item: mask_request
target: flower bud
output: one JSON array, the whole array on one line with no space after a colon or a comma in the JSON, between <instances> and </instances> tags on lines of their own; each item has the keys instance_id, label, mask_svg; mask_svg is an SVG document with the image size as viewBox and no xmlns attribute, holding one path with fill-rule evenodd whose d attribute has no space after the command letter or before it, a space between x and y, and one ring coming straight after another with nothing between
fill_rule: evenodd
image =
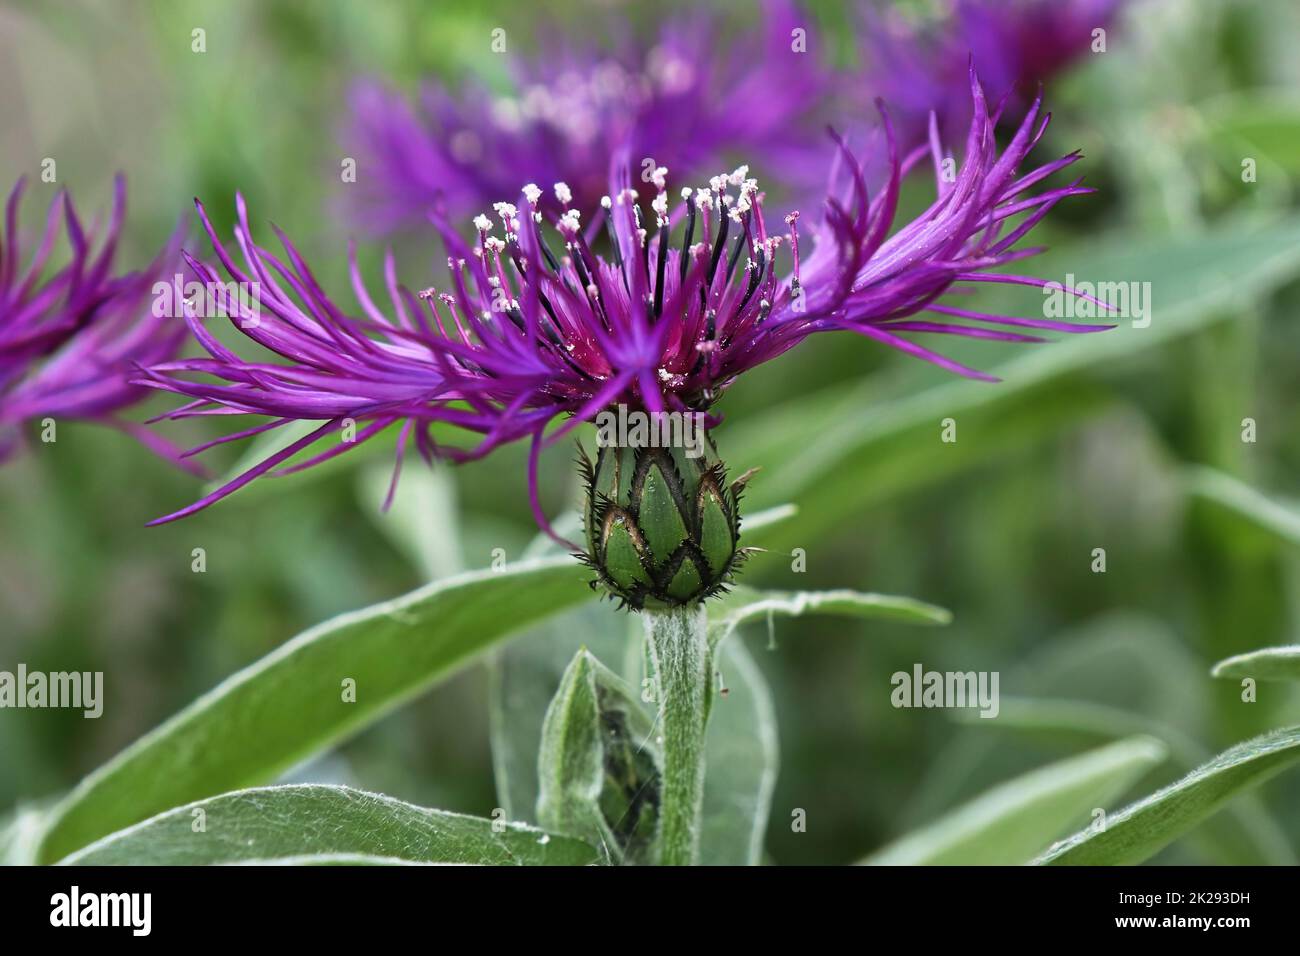
<instances>
[{"instance_id":1,"label":"flower bud","mask_svg":"<svg viewBox=\"0 0 1300 956\"><path fill-rule=\"evenodd\" d=\"M631 609L682 607L723 591L747 554L739 545L739 497L748 473L730 484L710 438L699 445L703 453L692 457L682 448L601 446L594 464L583 452L580 460L586 479L585 529L588 551L584 559L598 574L592 588L603 588Z\"/></svg>"}]
</instances>

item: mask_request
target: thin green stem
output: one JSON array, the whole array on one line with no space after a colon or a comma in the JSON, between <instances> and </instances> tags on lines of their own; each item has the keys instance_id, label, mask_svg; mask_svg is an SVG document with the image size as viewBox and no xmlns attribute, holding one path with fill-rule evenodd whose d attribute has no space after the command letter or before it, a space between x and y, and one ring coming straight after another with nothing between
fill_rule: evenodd
<instances>
[{"instance_id":1,"label":"thin green stem","mask_svg":"<svg viewBox=\"0 0 1300 956\"><path fill-rule=\"evenodd\" d=\"M707 618L702 606L686 609L643 612L645 636L656 683L663 758L659 840L660 862L665 865L691 865L697 861L704 787L705 733L711 696L712 664L707 632Z\"/></svg>"}]
</instances>

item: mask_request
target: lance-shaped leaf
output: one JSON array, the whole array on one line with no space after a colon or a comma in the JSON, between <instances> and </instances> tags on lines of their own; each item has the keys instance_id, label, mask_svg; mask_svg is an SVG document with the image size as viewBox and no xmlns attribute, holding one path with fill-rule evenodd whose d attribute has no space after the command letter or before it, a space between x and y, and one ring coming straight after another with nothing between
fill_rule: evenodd
<instances>
[{"instance_id":1,"label":"lance-shaped leaf","mask_svg":"<svg viewBox=\"0 0 1300 956\"><path fill-rule=\"evenodd\" d=\"M361 730L470 661L510 633L591 597L584 570L568 556L516 564L498 572L478 571L434 583L396 599L331 619L301 634L227 680L145 736L80 783L56 809L40 857L51 862L100 837L169 808L234 789L271 782L280 772Z\"/></svg>"},{"instance_id":2,"label":"lance-shaped leaf","mask_svg":"<svg viewBox=\"0 0 1300 956\"><path fill-rule=\"evenodd\" d=\"M741 625L753 621L770 621L774 616L793 617L809 614L889 620L926 625L947 625L951 620L951 614L946 609L911 598L847 590L807 591L796 592L760 591L738 585L720 599L710 603L709 610L711 643L716 647Z\"/></svg>"},{"instance_id":3,"label":"lance-shaped leaf","mask_svg":"<svg viewBox=\"0 0 1300 956\"><path fill-rule=\"evenodd\" d=\"M1144 773L1165 758L1165 748L1157 739L1138 735L1049 765L1001 784L932 823L873 854L864 863L879 865L1015 865L1028 863L1060 833L1119 795Z\"/></svg>"},{"instance_id":4,"label":"lance-shaped leaf","mask_svg":"<svg viewBox=\"0 0 1300 956\"><path fill-rule=\"evenodd\" d=\"M297 785L243 790L178 807L97 841L62 861L70 865L197 865L243 863L341 864L424 863L499 865L586 865L597 861L596 850L582 842L531 827L419 807L385 796L337 786Z\"/></svg>"},{"instance_id":5,"label":"lance-shaped leaf","mask_svg":"<svg viewBox=\"0 0 1300 956\"><path fill-rule=\"evenodd\" d=\"M1300 681L1300 644L1259 649L1230 657L1215 664L1212 670L1212 676L1222 678L1253 678L1257 680L1275 680Z\"/></svg>"},{"instance_id":6,"label":"lance-shaped leaf","mask_svg":"<svg viewBox=\"0 0 1300 956\"><path fill-rule=\"evenodd\" d=\"M1125 865L1141 863L1206 819L1235 796L1260 784L1300 759L1300 727L1291 727L1235 745L1176 782L1112 815L1103 831L1084 830L1053 847L1035 862L1057 865Z\"/></svg>"},{"instance_id":7,"label":"lance-shaped leaf","mask_svg":"<svg viewBox=\"0 0 1300 956\"><path fill-rule=\"evenodd\" d=\"M1213 754L1189 735L1170 724L1146 715L1088 701L1020 698L1001 696L998 717L989 730L1020 732L1039 739L1043 745L1059 747L1070 741L1092 746L1139 734L1148 734L1161 740L1168 746L1173 771L1184 773L1209 759ZM1297 859L1285 833L1256 794L1245 794L1188 836L1208 851L1216 865L1296 865ZM958 723L975 724L984 723L973 711L954 711L952 716Z\"/></svg>"},{"instance_id":8,"label":"lance-shaped leaf","mask_svg":"<svg viewBox=\"0 0 1300 956\"><path fill-rule=\"evenodd\" d=\"M537 813L542 825L556 832L573 835L600 849L609 862L647 862L657 823L659 787L659 759L654 737L654 719L636 702L628 685L584 648L573 658L545 715L538 761L539 793Z\"/></svg>"}]
</instances>

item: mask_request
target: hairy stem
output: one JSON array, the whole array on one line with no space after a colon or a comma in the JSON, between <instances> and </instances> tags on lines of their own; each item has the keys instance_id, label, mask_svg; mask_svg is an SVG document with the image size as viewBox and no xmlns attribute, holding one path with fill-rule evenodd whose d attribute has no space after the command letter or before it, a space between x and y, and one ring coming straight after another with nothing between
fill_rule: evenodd
<instances>
[{"instance_id":1,"label":"hairy stem","mask_svg":"<svg viewBox=\"0 0 1300 956\"><path fill-rule=\"evenodd\" d=\"M712 663L707 634L707 619L702 605L693 608L643 612L645 635L656 682L663 760L659 840L660 862L665 865L690 865L697 861L704 783L705 737L712 683Z\"/></svg>"}]
</instances>

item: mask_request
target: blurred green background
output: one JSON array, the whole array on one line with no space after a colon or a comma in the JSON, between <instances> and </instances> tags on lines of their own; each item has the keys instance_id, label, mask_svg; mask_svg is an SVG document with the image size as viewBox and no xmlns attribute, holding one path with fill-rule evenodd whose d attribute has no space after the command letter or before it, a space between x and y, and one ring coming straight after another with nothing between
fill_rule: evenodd
<instances>
[{"instance_id":1,"label":"blurred green background","mask_svg":"<svg viewBox=\"0 0 1300 956\"><path fill-rule=\"evenodd\" d=\"M1237 683L1210 679L1209 666L1231 653L1294 641L1298 545L1217 501L1187 466L1205 464L1286 500L1299 464L1300 281L1300 9L1291 1L1138 0L1111 31L1107 53L1088 57L1048 91L1054 122L1039 158L1083 147L1082 171L1102 193L1060 206L1039 231L1053 251L1027 272L1153 282L1153 327L1116 333L1111 344L1051 343L1006 367L1006 385L969 387L852 335L813 342L741 381L721 406L728 420L715 436L734 470L762 464L750 508L791 501L804 509L781 543L807 550L806 574L776 552L752 560L745 581L780 588L848 587L912 595L953 609L954 625L934 632L870 623L788 621L746 637L775 693L782 759L767 847L777 863L848 862L998 780L1097 743L1104 717L1130 719L1174 744L1175 757L1135 789L1143 793L1232 742L1297 719L1300 695L1282 685L1262 685L1259 703L1242 704ZM0 668L104 670L109 700L98 722L64 711L0 711L0 809L53 796L221 679L322 618L411 590L433 572L489 565L494 547L516 557L536 533L527 511L522 448L431 476L409 461L404 495L431 494L434 555L421 569L404 550L409 524L378 512L391 447L377 441L329 468L265 483L187 521L149 530L144 522L194 500L198 484L116 433L62 422L57 440L0 469ZM409 90L426 73L456 84L473 73L500 84L505 70L482 39L505 20L524 49L535 24L590 31L600 17L626 17L650 26L663 13L614 2L580 4L185 2L125 4L8 2L0 6L0 185L53 159L82 210L104 208L115 170L129 176L128 264L143 263L201 196L225 231L240 189L256 223L283 227L339 300L347 302L339 133L349 79L370 73ZM423 804L487 816L498 803L492 777L485 668L473 667L294 776L353 784ZM1237 805L1250 838L1206 827L1162 853L1158 862L1293 862L1300 847L1300 779L1291 774ZM1003 718L963 724L948 713L893 710L888 676L919 661L931 670L1000 670ZM811 48L845 67L855 58L847 12L837 4L818 3ZM567 448L545 461L543 485L552 514L573 497ZM410 237L396 251L410 284L441 255L432 237ZM981 343L947 351L986 369L1000 366L1003 350ZM1031 315L1042 299L1030 290L980 298ZM213 437L208 422L162 426L182 444ZM40 183L29 194L28 220L54 189ZM941 419L958 420L958 443L939 441ZM227 447L209 459L218 472L239 455ZM206 29L207 53L191 53L193 28ZM791 832L792 809L807 811L807 832ZM1107 550L1106 574L1089 569L1097 547ZM1257 442L1241 441L1242 419L1257 422ZM1244 157L1257 161L1257 181L1241 181ZM916 181L906 202L916 209L929 187ZM190 570L196 547L206 549L206 573ZM613 629L627 622L608 607L600 620Z\"/></svg>"}]
</instances>

